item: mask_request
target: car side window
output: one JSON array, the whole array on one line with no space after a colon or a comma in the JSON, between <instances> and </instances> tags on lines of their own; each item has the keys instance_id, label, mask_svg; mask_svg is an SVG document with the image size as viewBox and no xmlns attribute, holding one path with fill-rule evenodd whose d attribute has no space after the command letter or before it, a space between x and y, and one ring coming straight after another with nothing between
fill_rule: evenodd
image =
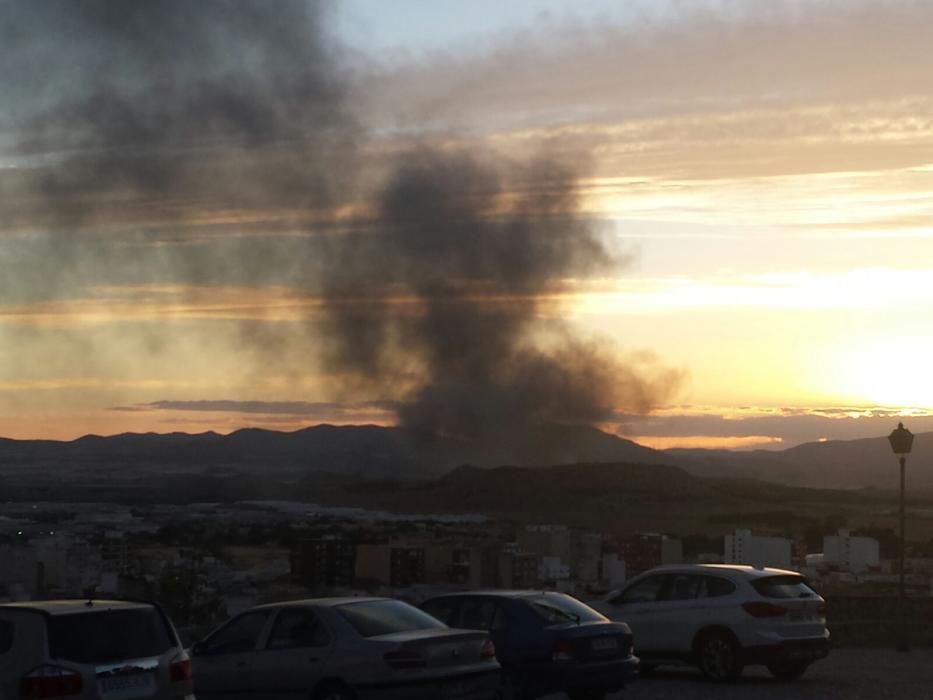
<instances>
[{"instance_id":1,"label":"car side window","mask_svg":"<svg viewBox=\"0 0 933 700\"><path fill-rule=\"evenodd\" d=\"M730 595L736 590L735 583L723 578L710 576L704 576L705 590L705 597L710 598Z\"/></svg>"},{"instance_id":2,"label":"car side window","mask_svg":"<svg viewBox=\"0 0 933 700\"><path fill-rule=\"evenodd\" d=\"M451 627L454 620L458 601L455 599L441 598L428 601L421 606L422 610L437 619Z\"/></svg>"},{"instance_id":3,"label":"car side window","mask_svg":"<svg viewBox=\"0 0 933 700\"><path fill-rule=\"evenodd\" d=\"M462 601L459 618L456 626L466 629L481 630L487 631L493 629L495 620L499 611L497 604L492 600L480 598L467 598Z\"/></svg>"},{"instance_id":4,"label":"car side window","mask_svg":"<svg viewBox=\"0 0 933 700\"><path fill-rule=\"evenodd\" d=\"M674 601L681 601L694 600L702 596L704 580L701 576L689 574L674 574L667 577L668 579L665 583L659 596L659 600Z\"/></svg>"},{"instance_id":5,"label":"car side window","mask_svg":"<svg viewBox=\"0 0 933 700\"><path fill-rule=\"evenodd\" d=\"M613 603L621 605L640 603L648 603L658 601L660 597L666 576L656 575L641 580L624 590L618 598L614 599Z\"/></svg>"},{"instance_id":6,"label":"car side window","mask_svg":"<svg viewBox=\"0 0 933 700\"><path fill-rule=\"evenodd\" d=\"M318 618L311 611L303 609L287 609L280 610L270 634L266 649L273 650L296 649L327 646L330 642L330 635Z\"/></svg>"},{"instance_id":7,"label":"car side window","mask_svg":"<svg viewBox=\"0 0 933 700\"><path fill-rule=\"evenodd\" d=\"M253 651L269 617L269 611L246 612L233 620L206 640L204 644L204 652L208 654L217 654L240 653Z\"/></svg>"}]
</instances>

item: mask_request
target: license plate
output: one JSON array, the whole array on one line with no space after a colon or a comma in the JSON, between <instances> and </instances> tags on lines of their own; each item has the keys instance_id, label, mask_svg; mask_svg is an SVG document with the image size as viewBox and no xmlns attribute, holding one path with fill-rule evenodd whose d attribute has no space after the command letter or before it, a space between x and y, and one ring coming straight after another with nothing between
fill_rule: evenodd
<instances>
[{"instance_id":1,"label":"license plate","mask_svg":"<svg viewBox=\"0 0 933 700\"><path fill-rule=\"evenodd\" d=\"M789 621L795 622L810 621L814 619L814 614L809 611L803 610L793 610L789 612L788 617Z\"/></svg>"},{"instance_id":2,"label":"license plate","mask_svg":"<svg viewBox=\"0 0 933 700\"><path fill-rule=\"evenodd\" d=\"M595 651L609 651L618 649L618 641L614 638L596 638L591 641L591 648Z\"/></svg>"},{"instance_id":3,"label":"license plate","mask_svg":"<svg viewBox=\"0 0 933 700\"><path fill-rule=\"evenodd\" d=\"M155 694L156 686L155 679L152 674L135 674L124 676L118 676L100 679L99 684L100 695L106 700L129 700L148 697Z\"/></svg>"}]
</instances>

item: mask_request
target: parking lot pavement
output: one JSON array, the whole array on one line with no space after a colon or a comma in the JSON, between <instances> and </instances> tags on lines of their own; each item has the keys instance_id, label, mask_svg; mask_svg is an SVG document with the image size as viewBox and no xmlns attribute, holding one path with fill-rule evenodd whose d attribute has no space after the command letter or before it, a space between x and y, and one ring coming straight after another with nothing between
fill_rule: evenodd
<instances>
[{"instance_id":1,"label":"parking lot pavement","mask_svg":"<svg viewBox=\"0 0 933 700\"><path fill-rule=\"evenodd\" d=\"M825 659L814 664L800 680L789 682L776 681L760 666L749 667L738 681L723 684L707 682L698 672L690 669L662 670L629 686L625 691L610 696L612 700L825 700L910 700L933 697L933 650L925 649L906 653L884 650L835 650ZM564 695L549 695L546 700L566 700Z\"/></svg>"}]
</instances>

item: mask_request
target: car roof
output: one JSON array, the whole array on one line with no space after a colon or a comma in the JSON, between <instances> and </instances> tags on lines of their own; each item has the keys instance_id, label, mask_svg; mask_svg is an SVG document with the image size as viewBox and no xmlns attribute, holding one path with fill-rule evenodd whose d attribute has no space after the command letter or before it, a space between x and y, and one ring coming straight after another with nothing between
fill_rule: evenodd
<instances>
[{"instance_id":1,"label":"car roof","mask_svg":"<svg viewBox=\"0 0 933 700\"><path fill-rule=\"evenodd\" d=\"M710 574L714 573L739 575L748 578L759 578L773 576L802 576L800 572L783 569L767 567L755 567L750 565L736 564L685 564L681 565L666 565L654 568L643 573L647 574L668 573L705 573Z\"/></svg>"},{"instance_id":2,"label":"car roof","mask_svg":"<svg viewBox=\"0 0 933 700\"><path fill-rule=\"evenodd\" d=\"M396 599L381 597L361 597L346 596L342 597L328 597L304 599L270 603L257 606L252 610L273 609L290 606L335 607L352 603L370 602L395 600Z\"/></svg>"},{"instance_id":3,"label":"car roof","mask_svg":"<svg viewBox=\"0 0 933 700\"><path fill-rule=\"evenodd\" d=\"M62 615L80 613L87 613L103 610L118 610L152 608L152 604L147 602L104 600L72 599L68 600L34 601L0 604L0 610L6 609L23 610L42 613L50 615Z\"/></svg>"},{"instance_id":4,"label":"car roof","mask_svg":"<svg viewBox=\"0 0 933 700\"><path fill-rule=\"evenodd\" d=\"M513 599L534 596L539 596L545 594L553 594L564 595L556 591L535 590L531 589L523 590L495 589L488 589L486 590L477 590L443 594L436 596L432 596L431 599L436 599L458 597L472 597L476 596L493 597L509 598Z\"/></svg>"}]
</instances>

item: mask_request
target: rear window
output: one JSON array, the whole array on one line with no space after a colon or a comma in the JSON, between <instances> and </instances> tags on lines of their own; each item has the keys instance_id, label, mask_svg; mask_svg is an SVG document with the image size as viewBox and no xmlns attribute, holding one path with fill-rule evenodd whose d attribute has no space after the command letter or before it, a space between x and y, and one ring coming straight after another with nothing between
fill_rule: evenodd
<instances>
[{"instance_id":1,"label":"rear window","mask_svg":"<svg viewBox=\"0 0 933 700\"><path fill-rule=\"evenodd\" d=\"M752 585L759 594L764 597L785 599L796 598L805 598L818 595L801 576L786 575L761 578L751 581Z\"/></svg>"},{"instance_id":2,"label":"rear window","mask_svg":"<svg viewBox=\"0 0 933 700\"><path fill-rule=\"evenodd\" d=\"M606 621L605 617L585 604L567 595L552 593L546 593L524 598L534 612L548 624L556 624Z\"/></svg>"},{"instance_id":3,"label":"rear window","mask_svg":"<svg viewBox=\"0 0 933 700\"><path fill-rule=\"evenodd\" d=\"M101 610L90 612L51 616L48 621L50 653L53 658L85 664L100 664L125 660L159 656L174 647L166 623L161 614L153 607L123 610Z\"/></svg>"},{"instance_id":4,"label":"rear window","mask_svg":"<svg viewBox=\"0 0 933 700\"><path fill-rule=\"evenodd\" d=\"M363 638L389 634L429 629L445 629L446 625L425 612L403 602L394 600L384 600L380 601L367 601L342 605L337 607L338 611Z\"/></svg>"},{"instance_id":5,"label":"rear window","mask_svg":"<svg viewBox=\"0 0 933 700\"><path fill-rule=\"evenodd\" d=\"M421 606L423 610L437 619L446 624L450 625L452 621L453 615L456 608L456 601L453 599L435 599L426 602Z\"/></svg>"}]
</instances>

